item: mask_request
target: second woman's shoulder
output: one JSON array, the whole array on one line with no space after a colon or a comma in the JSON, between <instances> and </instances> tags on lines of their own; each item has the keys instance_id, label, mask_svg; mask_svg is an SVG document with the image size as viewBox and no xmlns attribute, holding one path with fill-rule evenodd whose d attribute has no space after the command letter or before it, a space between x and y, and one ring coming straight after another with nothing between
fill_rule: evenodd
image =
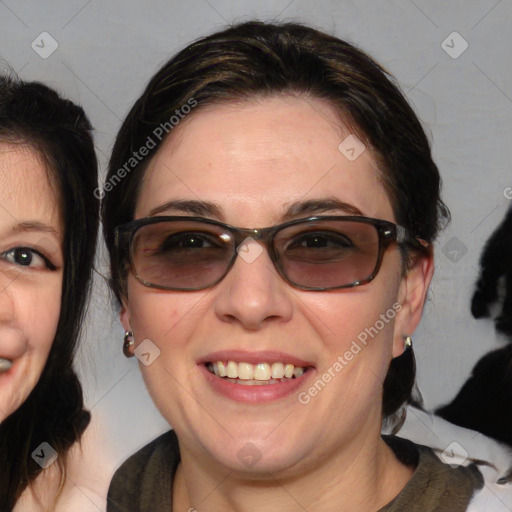
<instances>
[{"instance_id":1,"label":"second woman's shoulder","mask_svg":"<svg viewBox=\"0 0 512 512\"><path fill-rule=\"evenodd\" d=\"M171 499L171 487L168 483L172 481L180 459L178 440L173 430L163 434L142 448L130 457L116 470L110 485L107 498L107 512L132 512L146 510L157 512L161 510L169 510Z\"/></svg>"}]
</instances>

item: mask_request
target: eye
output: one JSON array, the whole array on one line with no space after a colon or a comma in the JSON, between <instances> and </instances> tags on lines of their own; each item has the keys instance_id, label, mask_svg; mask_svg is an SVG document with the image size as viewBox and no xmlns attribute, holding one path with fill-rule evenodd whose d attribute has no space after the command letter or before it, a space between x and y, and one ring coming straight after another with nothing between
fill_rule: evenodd
<instances>
[{"instance_id":1,"label":"eye","mask_svg":"<svg viewBox=\"0 0 512 512\"><path fill-rule=\"evenodd\" d=\"M215 261L224 261L229 253L230 245L217 235L219 234L199 231L183 231L175 233L167 233L158 239L152 241L145 246L141 246L142 252L147 261L165 263L166 265L181 266L193 265L206 262L211 263Z\"/></svg>"},{"instance_id":2,"label":"eye","mask_svg":"<svg viewBox=\"0 0 512 512\"><path fill-rule=\"evenodd\" d=\"M355 254L357 250L350 238L340 232L330 231L312 231L306 232L298 233L288 241L284 248L284 255L289 260L299 261L312 263L328 263L343 260Z\"/></svg>"},{"instance_id":3,"label":"eye","mask_svg":"<svg viewBox=\"0 0 512 512\"><path fill-rule=\"evenodd\" d=\"M299 249L340 249L353 247L353 244L349 238L342 233L332 232L311 232L307 233L301 234L292 239L287 248Z\"/></svg>"},{"instance_id":4,"label":"eye","mask_svg":"<svg viewBox=\"0 0 512 512\"><path fill-rule=\"evenodd\" d=\"M5 252L0 255L10 263L20 266L38 269L46 269L55 270L56 268L48 259L36 250L26 247L17 247Z\"/></svg>"},{"instance_id":5,"label":"eye","mask_svg":"<svg viewBox=\"0 0 512 512\"><path fill-rule=\"evenodd\" d=\"M158 247L158 252L163 252L193 249L207 249L215 247L219 247L219 239L207 234L198 232L182 232L184 233L179 233L168 236Z\"/></svg>"}]
</instances>

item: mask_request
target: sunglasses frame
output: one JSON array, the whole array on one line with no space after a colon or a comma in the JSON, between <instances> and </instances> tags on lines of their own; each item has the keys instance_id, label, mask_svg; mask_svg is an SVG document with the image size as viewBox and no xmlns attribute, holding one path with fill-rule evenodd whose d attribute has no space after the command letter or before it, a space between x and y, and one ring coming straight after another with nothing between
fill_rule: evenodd
<instances>
[{"instance_id":1,"label":"sunglasses frame","mask_svg":"<svg viewBox=\"0 0 512 512\"><path fill-rule=\"evenodd\" d=\"M396 242L400 247L409 244L417 249L424 250L430 245L420 238L414 236L404 227L385 220L362 216L315 216L293 220L270 227L260 228L239 228L208 218L188 216L155 216L135 220L121 225L115 228L115 244L119 262L125 261L127 253L131 269L135 278L144 286L169 291L197 291L213 287L221 281L229 272L233 266L238 255L238 248L246 238L251 237L255 240L260 241L266 248L275 268L282 279L291 286L298 289L312 291L324 291L356 287L372 281L376 276L380 268L385 250L391 243ZM276 234L286 228L302 223L306 224L315 221L348 221L369 224L377 229L379 244L377 260L374 270L367 278L345 285L329 287L313 287L301 285L292 281L287 277L281 264L279 253L275 250L274 241ZM235 242L233 253L224 273L214 282L205 286L190 288L181 288L158 285L144 280L138 273L135 267L132 251L132 242L137 231L144 226L168 221L187 221L220 227L231 234Z\"/></svg>"}]
</instances>

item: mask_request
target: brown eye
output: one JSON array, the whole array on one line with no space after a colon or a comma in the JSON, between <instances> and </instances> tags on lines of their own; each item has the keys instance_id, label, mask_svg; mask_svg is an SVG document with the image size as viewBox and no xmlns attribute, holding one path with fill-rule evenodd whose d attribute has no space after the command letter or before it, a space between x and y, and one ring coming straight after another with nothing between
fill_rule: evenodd
<instances>
[{"instance_id":1,"label":"brown eye","mask_svg":"<svg viewBox=\"0 0 512 512\"><path fill-rule=\"evenodd\" d=\"M349 248L353 246L350 240L345 236L341 234L328 232L311 232L297 237L293 240L289 247L313 248Z\"/></svg>"},{"instance_id":2,"label":"brown eye","mask_svg":"<svg viewBox=\"0 0 512 512\"><path fill-rule=\"evenodd\" d=\"M7 262L20 266L41 269L47 268L52 270L56 267L45 257L37 251L33 249L25 247L17 247L3 253L2 256Z\"/></svg>"},{"instance_id":3,"label":"brown eye","mask_svg":"<svg viewBox=\"0 0 512 512\"><path fill-rule=\"evenodd\" d=\"M206 235L199 233L181 233L168 237L164 242L160 248L161 251L208 248L214 245L212 238Z\"/></svg>"}]
</instances>

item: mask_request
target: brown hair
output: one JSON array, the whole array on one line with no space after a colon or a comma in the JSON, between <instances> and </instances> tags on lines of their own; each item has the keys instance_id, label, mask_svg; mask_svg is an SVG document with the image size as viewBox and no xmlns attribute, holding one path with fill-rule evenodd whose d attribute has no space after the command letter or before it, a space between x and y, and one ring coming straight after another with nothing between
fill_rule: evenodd
<instances>
[{"instance_id":1,"label":"brown hair","mask_svg":"<svg viewBox=\"0 0 512 512\"><path fill-rule=\"evenodd\" d=\"M440 197L440 175L431 155L429 143L418 119L390 75L366 54L347 42L305 26L293 23L279 24L247 22L198 40L185 48L169 61L157 72L130 111L117 136L110 162L102 210L104 235L111 259L111 286L118 300L124 295L127 274L125 254L117 254L114 241L114 228L133 219L137 200L145 169L162 142L183 116L184 106L196 102L197 106L191 115L205 106L249 99L256 96L292 94L323 99L337 110L340 116L374 152L380 163L382 181L393 208L396 221L427 242L433 242L443 219L449 219L449 212ZM405 364L405 380L389 374L384 387L384 415L392 414L410 395L415 373L413 353L408 350L403 359L395 358L390 366ZM152 148L147 156L135 162L131 160L140 147L149 146L150 139ZM123 179L114 180L124 168ZM169 122L174 115L178 122Z\"/></svg>"}]
</instances>

